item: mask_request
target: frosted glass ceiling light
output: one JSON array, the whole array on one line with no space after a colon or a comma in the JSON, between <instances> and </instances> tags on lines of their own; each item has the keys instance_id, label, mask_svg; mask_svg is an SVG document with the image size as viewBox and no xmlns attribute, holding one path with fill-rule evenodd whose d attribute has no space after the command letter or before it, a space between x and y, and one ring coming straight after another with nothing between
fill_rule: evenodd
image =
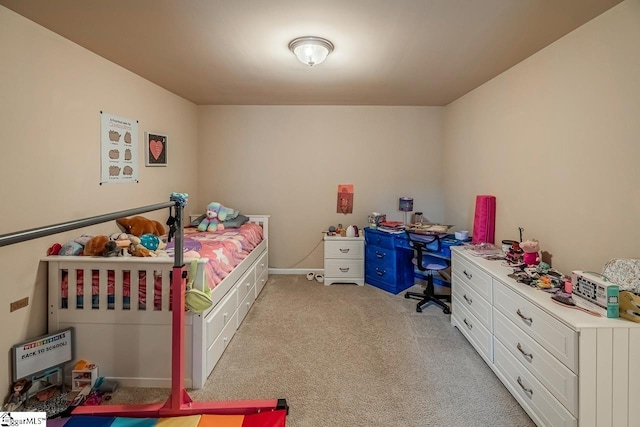
<instances>
[{"instance_id":1,"label":"frosted glass ceiling light","mask_svg":"<svg viewBox=\"0 0 640 427\"><path fill-rule=\"evenodd\" d=\"M309 36L294 39L289 43L289 48L302 63L312 66L322 63L333 50L335 46L329 41L322 38Z\"/></svg>"}]
</instances>

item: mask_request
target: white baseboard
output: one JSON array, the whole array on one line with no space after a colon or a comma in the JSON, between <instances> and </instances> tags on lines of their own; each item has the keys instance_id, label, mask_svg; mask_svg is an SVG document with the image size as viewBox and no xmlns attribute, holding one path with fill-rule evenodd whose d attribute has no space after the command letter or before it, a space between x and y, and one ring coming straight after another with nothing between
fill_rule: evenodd
<instances>
[{"instance_id":1,"label":"white baseboard","mask_svg":"<svg viewBox=\"0 0 640 427\"><path fill-rule=\"evenodd\" d=\"M324 269L296 269L276 268L269 268L269 274L290 275L305 275L310 272L316 273L320 273L324 274Z\"/></svg>"}]
</instances>

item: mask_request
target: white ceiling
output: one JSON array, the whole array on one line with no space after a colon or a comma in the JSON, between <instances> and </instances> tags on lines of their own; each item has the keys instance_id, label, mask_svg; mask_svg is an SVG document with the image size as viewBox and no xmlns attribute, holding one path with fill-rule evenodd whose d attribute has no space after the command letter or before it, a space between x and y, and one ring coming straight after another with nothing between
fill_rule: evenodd
<instances>
[{"instance_id":1,"label":"white ceiling","mask_svg":"<svg viewBox=\"0 0 640 427\"><path fill-rule=\"evenodd\" d=\"M268 104L291 105L445 105L470 91L617 4L622 0L316 0L97 0L0 0L0 4L166 89L199 105ZM308 35L324 37L333 42L336 48L324 63L312 68L300 63L288 49L288 43L294 38Z\"/></svg>"}]
</instances>

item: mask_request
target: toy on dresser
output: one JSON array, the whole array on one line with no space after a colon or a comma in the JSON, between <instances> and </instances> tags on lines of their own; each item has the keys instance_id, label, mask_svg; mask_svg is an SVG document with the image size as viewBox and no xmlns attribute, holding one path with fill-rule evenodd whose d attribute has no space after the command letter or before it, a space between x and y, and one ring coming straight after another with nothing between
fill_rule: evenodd
<instances>
[{"instance_id":1,"label":"toy on dresser","mask_svg":"<svg viewBox=\"0 0 640 427\"><path fill-rule=\"evenodd\" d=\"M528 240L520 243L520 247L523 252L523 261L527 266L536 265L540 264L540 253L539 242L534 239L532 240Z\"/></svg>"}]
</instances>

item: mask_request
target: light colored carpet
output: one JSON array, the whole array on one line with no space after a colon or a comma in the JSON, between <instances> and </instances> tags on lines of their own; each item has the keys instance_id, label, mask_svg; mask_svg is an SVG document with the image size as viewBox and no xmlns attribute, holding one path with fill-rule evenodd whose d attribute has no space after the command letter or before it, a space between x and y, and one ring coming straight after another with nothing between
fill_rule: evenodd
<instances>
[{"instance_id":1,"label":"light colored carpet","mask_svg":"<svg viewBox=\"0 0 640 427\"><path fill-rule=\"evenodd\" d=\"M371 286L339 285L326 286L303 276L280 275L271 277L202 390L189 391L195 401L206 401L285 398L291 408L286 425L294 427L351 426L531 426L535 425L459 331L450 325L450 318L435 306L429 306L421 313L415 313L415 300L404 299L403 294L393 295ZM113 395L112 403L144 403L165 401L169 390L122 388Z\"/></svg>"}]
</instances>

